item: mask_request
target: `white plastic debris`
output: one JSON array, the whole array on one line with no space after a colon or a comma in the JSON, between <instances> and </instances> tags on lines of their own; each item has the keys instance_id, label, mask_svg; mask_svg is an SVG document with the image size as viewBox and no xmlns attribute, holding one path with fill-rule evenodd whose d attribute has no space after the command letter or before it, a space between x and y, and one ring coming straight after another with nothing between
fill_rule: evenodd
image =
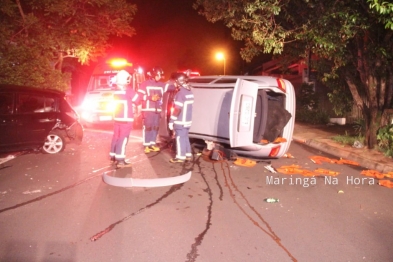
<instances>
[{"instance_id":1,"label":"white plastic debris","mask_svg":"<svg viewBox=\"0 0 393 262\"><path fill-rule=\"evenodd\" d=\"M353 145L352 147L357 148L363 148L364 146L360 141L356 140Z\"/></svg>"},{"instance_id":2,"label":"white plastic debris","mask_svg":"<svg viewBox=\"0 0 393 262\"><path fill-rule=\"evenodd\" d=\"M276 168L274 168L270 165L266 165L265 167L264 165L265 169L266 169L272 173L276 173L278 172L274 169Z\"/></svg>"},{"instance_id":3,"label":"white plastic debris","mask_svg":"<svg viewBox=\"0 0 393 262\"><path fill-rule=\"evenodd\" d=\"M8 155L8 156L4 158L0 158L0 164L2 164L6 162L15 158L15 156L13 155Z\"/></svg>"},{"instance_id":4,"label":"white plastic debris","mask_svg":"<svg viewBox=\"0 0 393 262\"><path fill-rule=\"evenodd\" d=\"M35 190L31 191L26 191L22 193L24 194L30 194L39 193L42 191L40 190Z\"/></svg>"}]
</instances>

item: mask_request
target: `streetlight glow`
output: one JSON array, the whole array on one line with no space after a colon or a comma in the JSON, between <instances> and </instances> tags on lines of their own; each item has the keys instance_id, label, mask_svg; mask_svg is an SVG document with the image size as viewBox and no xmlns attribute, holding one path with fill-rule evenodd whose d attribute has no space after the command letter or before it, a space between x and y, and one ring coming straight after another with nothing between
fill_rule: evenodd
<instances>
[{"instance_id":1,"label":"streetlight glow","mask_svg":"<svg viewBox=\"0 0 393 262\"><path fill-rule=\"evenodd\" d=\"M224 70L224 75L227 73L225 71L226 67L226 59L224 54L220 52L216 54L216 59L221 60L223 60Z\"/></svg>"}]
</instances>

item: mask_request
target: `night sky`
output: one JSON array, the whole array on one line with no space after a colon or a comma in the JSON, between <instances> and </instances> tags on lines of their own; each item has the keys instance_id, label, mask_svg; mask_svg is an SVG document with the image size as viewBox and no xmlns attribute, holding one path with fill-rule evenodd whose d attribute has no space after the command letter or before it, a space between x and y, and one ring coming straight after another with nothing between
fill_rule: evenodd
<instances>
[{"instance_id":1,"label":"night sky","mask_svg":"<svg viewBox=\"0 0 393 262\"><path fill-rule=\"evenodd\" d=\"M132 25L136 30L136 35L128 39L124 38L118 39L113 43L116 48L112 52L112 56L126 56L135 64L141 65L147 69L156 66L161 66L168 75L173 72L179 69L189 69L198 70L202 75L215 74L223 74L223 61L220 61L215 58L215 53L222 50L226 55L226 74L239 74L243 72L246 63L241 60L239 52L243 43L233 40L230 34L230 29L221 23L209 23L206 18L198 14L192 7L193 0L130 0L137 5L138 11L133 21Z\"/></svg>"},{"instance_id":2,"label":"night sky","mask_svg":"<svg viewBox=\"0 0 393 262\"><path fill-rule=\"evenodd\" d=\"M134 37L113 38L110 43L115 47L109 52L108 57L101 57L98 62L103 62L113 57L122 57L132 62L134 66L141 66L146 72L156 65L163 68L167 80L171 73L180 70L191 69L199 71L203 75L222 75L224 71L224 63L215 58L215 54L220 51L226 54L226 74L245 74L266 61L259 59L254 59L250 64L242 60L239 53L243 43L235 40L231 37L231 30L221 22L213 23L208 22L205 17L201 16L192 7L193 0L128 0L137 5L138 10L132 24L136 31ZM72 92L76 93L80 102L84 94L92 71L96 63L92 62L89 66L82 66L73 73Z\"/></svg>"}]
</instances>

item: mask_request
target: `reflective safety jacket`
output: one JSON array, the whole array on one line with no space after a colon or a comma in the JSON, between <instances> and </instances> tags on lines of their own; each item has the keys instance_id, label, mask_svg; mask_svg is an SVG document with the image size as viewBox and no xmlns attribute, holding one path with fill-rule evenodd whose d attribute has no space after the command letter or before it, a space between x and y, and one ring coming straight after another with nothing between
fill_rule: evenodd
<instances>
[{"instance_id":1,"label":"reflective safety jacket","mask_svg":"<svg viewBox=\"0 0 393 262\"><path fill-rule=\"evenodd\" d=\"M176 87L174 83L176 81L172 80L168 80L165 84L165 87L164 92L171 91L176 91Z\"/></svg>"},{"instance_id":2,"label":"reflective safety jacket","mask_svg":"<svg viewBox=\"0 0 393 262\"><path fill-rule=\"evenodd\" d=\"M143 101L142 106L142 111L147 112L145 111L156 112L161 112L162 98L165 90L166 84L162 82L150 79L145 81L140 85L138 91L141 96ZM158 101L153 101L152 99L154 95L158 95L159 97Z\"/></svg>"},{"instance_id":3,"label":"reflective safety jacket","mask_svg":"<svg viewBox=\"0 0 393 262\"><path fill-rule=\"evenodd\" d=\"M194 100L194 96L192 92L192 91L182 87L176 94L174 100L174 109L171 114L170 121L170 123L174 123L174 125L180 125L183 127L190 127L192 123L192 112Z\"/></svg>"},{"instance_id":4,"label":"reflective safety jacket","mask_svg":"<svg viewBox=\"0 0 393 262\"><path fill-rule=\"evenodd\" d=\"M131 88L126 88L126 90L121 90L115 91L113 96L115 105L114 110L113 117L115 121L126 122L133 122L134 120L134 115L133 104L137 105L139 102L139 95Z\"/></svg>"}]
</instances>

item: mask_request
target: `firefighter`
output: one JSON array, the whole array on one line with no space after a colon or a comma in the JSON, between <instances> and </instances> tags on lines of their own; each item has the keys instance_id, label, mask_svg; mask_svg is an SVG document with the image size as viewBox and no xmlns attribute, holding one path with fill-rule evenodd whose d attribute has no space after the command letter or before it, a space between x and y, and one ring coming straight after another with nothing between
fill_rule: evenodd
<instances>
[{"instance_id":1,"label":"firefighter","mask_svg":"<svg viewBox=\"0 0 393 262\"><path fill-rule=\"evenodd\" d=\"M191 126L192 122L192 112L194 97L189 84L188 84L186 75L182 73L178 73L175 79L175 84L179 89L175 96L174 101L174 109L171 115L168 126L170 130L174 130L175 134L176 144L176 157L169 160L172 163L181 163L185 161L190 161L192 157L191 147L189 139L189 130Z\"/></svg>"},{"instance_id":2,"label":"firefighter","mask_svg":"<svg viewBox=\"0 0 393 262\"><path fill-rule=\"evenodd\" d=\"M113 163L116 163L117 167L126 167L131 166L131 163L125 161L126 156L125 152L131 130L132 130L134 118L134 110L139 102L139 96L129 85L131 81L131 76L126 70L121 70L116 76L115 82L119 89L120 90L115 91L113 95L116 107L113 115L114 123L114 128L110 151L110 158Z\"/></svg>"},{"instance_id":3,"label":"firefighter","mask_svg":"<svg viewBox=\"0 0 393 262\"><path fill-rule=\"evenodd\" d=\"M151 71L147 73L149 79L141 83L141 84L138 90L143 100L142 104L143 122L143 146L145 147L144 151L146 154L152 152L157 152L161 149L156 145L156 141L158 132L160 118L161 112L162 98L165 90L165 83L159 80L164 79L164 73L161 67L154 67Z\"/></svg>"}]
</instances>

